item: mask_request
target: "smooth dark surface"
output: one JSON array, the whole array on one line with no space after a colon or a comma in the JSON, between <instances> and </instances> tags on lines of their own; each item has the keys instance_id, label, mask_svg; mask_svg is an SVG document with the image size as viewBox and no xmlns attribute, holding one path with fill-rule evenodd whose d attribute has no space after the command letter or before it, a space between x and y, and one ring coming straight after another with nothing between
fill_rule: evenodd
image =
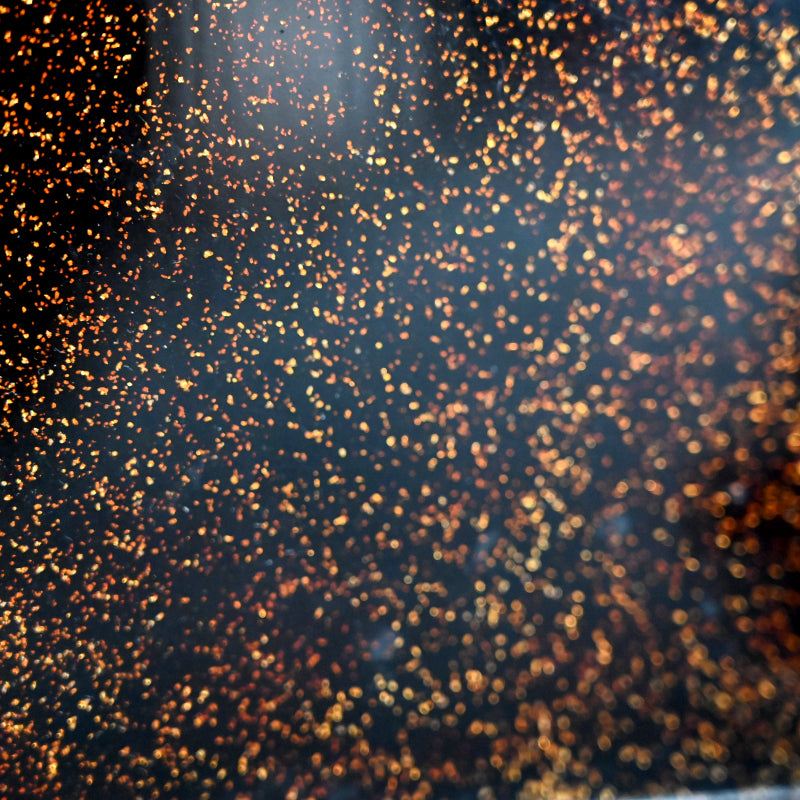
<instances>
[{"instance_id":1,"label":"smooth dark surface","mask_svg":"<svg viewBox=\"0 0 800 800\"><path fill-rule=\"evenodd\" d=\"M528 798L663 794L797 784L800 570L797 373L800 21L792 4L731 2L327 3L274 8L251 0L237 3L89 4L76 15L60 2L3 7L1 201L8 266L0 278L0 375L3 405L0 480L0 795L29 798Z\"/></svg>"}]
</instances>

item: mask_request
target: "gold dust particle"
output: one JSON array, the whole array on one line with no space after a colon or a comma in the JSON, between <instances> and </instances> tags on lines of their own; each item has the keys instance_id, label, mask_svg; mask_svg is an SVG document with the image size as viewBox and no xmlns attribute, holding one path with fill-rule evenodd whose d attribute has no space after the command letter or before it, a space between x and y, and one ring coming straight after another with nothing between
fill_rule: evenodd
<instances>
[{"instance_id":1,"label":"gold dust particle","mask_svg":"<svg viewBox=\"0 0 800 800\"><path fill-rule=\"evenodd\" d=\"M0 293L9 310L0 320L0 498L0 686L4 748L0 783L30 798L88 794L193 797L463 796L586 799L796 783L800 737L796 703L800 553L798 354L798 23L788 3L533 0L388 4L367 0L270 8L259 1L86 4L79 13L51 0L0 5L4 37L0 202L7 222Z\"/></svg>"}]
</instances>

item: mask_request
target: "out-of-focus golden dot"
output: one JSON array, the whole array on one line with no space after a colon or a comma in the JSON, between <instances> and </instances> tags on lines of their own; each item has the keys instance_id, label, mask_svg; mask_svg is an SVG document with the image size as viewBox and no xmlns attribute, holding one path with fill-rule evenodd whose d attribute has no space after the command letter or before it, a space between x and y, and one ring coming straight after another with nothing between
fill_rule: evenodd
<instances>
[{"instance_id":1,"label":"out-of-focus golden dot","mask_svg":"<svg viewBox=\"0 0 800 800\"><path fill-rule=\"evenodd\" d=\"M742 563L738 562L732 562L728 567L730 574L734 577L738 579L744 578L746 574L746 568Z\"/></svg>"},{"instance_id":2,"label":"out-of-focus golden dot","mask_svg":"<svg viewBox=\"0 0 800 800\"><path fill-rule=\"evenodd\" d=\"M767 572L771 579L775 581L779 581L783 579L785 574L785 571L783 566L779 564L770 564L768 568L767 567Z\"/></svg>"},{"instance_id":3,"label":"out-of-focus golden dot","mask_svg":"<svg viewBox=\"0 0 800 800\"><path fill-rule=\"evenodd\" d=\"M664 717L664 723L665 727L669 730L674 731L679 729L681 723L679 715L674 713L667 713Z\"/></svg>"},{"instance_id":4,"label":"out-of-focus golden dot","mask_svg":"<svg viewBox=\"0 0 800 800\"><path fill-rule=\"evenodd\" d=\"M685 772L686 768L686 758L681 752L673 751L669 757L669 763L678 773Z\"/></svg>"},{"instance_id":5,"label":"out-of-focus golden dot","mask_svg":"<svg viewBox=\"0 0 800 800\"><path fill-rule=\"evenodd\" d=\"M765 699L770 700L774 698L777 692L775 685L771 681L764 679L759 682L758 687L758 694Z\"/></svg>"},{"instance_id":6,"label":"out-of-focus golden dot","mask_svg":"<svg viewBox=\"0 0 800 800\"><path fill-rule=\"evenodd\" d=\"M714 698L715 705L720 712L725 713L729 712L733 707L735 703L734 698L728 693L723 691L717 693Z\"/></svg>"},{"instance_id":7,"label":"out-of-focus golden dot","mask_svg":"<svg viewBox=\"0 0 800 800\"><path fill-rule=\"evenodd\" d=\"M735 625L738 630L743 633L748 633L752 631L755 626L753 621L750 617L742 616L736 619Z\"/></svg>"}]
</instances>

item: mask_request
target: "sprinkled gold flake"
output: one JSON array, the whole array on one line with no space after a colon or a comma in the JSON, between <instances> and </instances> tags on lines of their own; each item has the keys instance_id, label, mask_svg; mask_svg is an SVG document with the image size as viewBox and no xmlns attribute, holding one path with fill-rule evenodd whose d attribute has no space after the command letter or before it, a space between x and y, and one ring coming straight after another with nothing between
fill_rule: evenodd
<instances>
[{"instance_id":1,"label":"sprinkled gold flake","mask_svg":"<svg viewBox=\"0 0 800 800\"><path fill-rule=\"evenodd\" d=\"M255 0L89 3L78 13L56 0L0 6L5 49L0 96L5 269L0 276L0 389L3 448L0 469L0 795L319 798L323 796L580 798L797 781L800 530L800 394L798 390L798 19L786 3L537 0L416 3L338 0L271 8Z\"/></svg>"}]
</instances>

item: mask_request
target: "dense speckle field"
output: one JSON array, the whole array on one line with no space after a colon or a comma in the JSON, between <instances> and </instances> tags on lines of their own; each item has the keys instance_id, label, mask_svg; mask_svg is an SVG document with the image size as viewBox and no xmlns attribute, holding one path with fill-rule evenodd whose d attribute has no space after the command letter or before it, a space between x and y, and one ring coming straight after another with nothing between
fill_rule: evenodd
<instances>
[{"instance_id":1,"label":"dense speckle field","mask_svg":"<svg viewBox=\"0 0 800 800\"><path fill-rule=\"evenodd\" d=\"M800 782L800 421L799 410L800 10L789 0L390 0L101 2L24 0L0 7L0 157L4 263L0 291L0 798L49 798L566 800Z\"/></svg>"}]
</instances>

